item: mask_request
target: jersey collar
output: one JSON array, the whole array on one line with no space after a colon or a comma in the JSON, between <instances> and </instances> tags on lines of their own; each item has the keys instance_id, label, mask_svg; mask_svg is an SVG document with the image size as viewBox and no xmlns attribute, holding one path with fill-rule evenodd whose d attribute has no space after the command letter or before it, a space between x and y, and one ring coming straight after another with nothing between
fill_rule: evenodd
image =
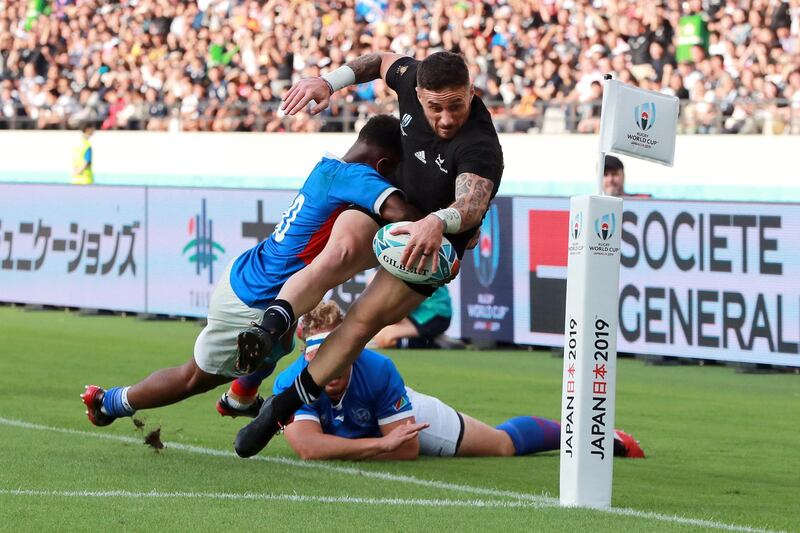
<instances>
[{"instance_id":1,"label":"jersey collar","mask_svg":"<svg viewBox=\"0 0 800 533\"><path fill-rule=\"evenodd\" d=\"M345 163L345 161L339 157L335 155L330 152L325 152L323 158L330 159L332 159L340 162Z\"/></svg>"}]
</instances>

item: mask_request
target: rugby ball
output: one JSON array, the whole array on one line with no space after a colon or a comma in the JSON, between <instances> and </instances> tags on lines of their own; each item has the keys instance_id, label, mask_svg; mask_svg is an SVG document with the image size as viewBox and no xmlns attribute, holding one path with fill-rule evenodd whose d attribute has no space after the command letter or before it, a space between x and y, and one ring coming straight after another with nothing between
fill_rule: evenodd
<instances>
[{"instance_id":1,"label":"rugby ball","mask_svg":"<svg viewBox=\"0 0 800 533\"><path fill-rule=\"evenodd\" d=\"M460 263L455 249L447 238L443 237L438 253L430 257L429 261L421 268L412 267L407 269L400 261L409 239L409 234L391 235L391 229L410 223L411 222L398 222L389 224L379 229L373 240L373 250L382 267L395 276L405 281L420 284L437 284L449 282L458 272ZM438 262L437 272L433 274L431 266L434 260Z\"/></svg>"}]
</instances>

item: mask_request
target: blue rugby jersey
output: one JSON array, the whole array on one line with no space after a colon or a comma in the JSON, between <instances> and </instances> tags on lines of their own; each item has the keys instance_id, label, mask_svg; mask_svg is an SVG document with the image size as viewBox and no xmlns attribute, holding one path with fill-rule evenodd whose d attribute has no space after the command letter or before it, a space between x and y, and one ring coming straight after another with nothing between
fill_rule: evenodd
<instances>
[{"instance_id":1,"label":"blue rugby jersey","mask_svg":"<svg viewBox=\"0 0 800 533\"><path fill-rule=\"evenodd\" d=\"M295 413L295 420L314 420L320 423L324 433L346 438L362 438L383 436L379 426L413 416L412 406L409 400L402 377L390 359L370 350L363 350L353 365L351 376L345 392L339 404L334 405L324 391L318 400L311 405L304 405ZM273 387L274 394L278 394L287 388L293 386L293 381L308 364L303 355L277 377Z\"/></svg>"},{"instance_id":2,"label":"blue rugby jersey","mask_svg":"<svg viewBox=\"0 0 800 533\"><path fill-rule=\"evenodd\" d=\"M337 216L350 205L356 205L377 214L386 198L397 189L369 165L358 163L347 163L339 159L326 155L315 167L270 237L242 254L236 259L231 270L230 281L234 293L249 307L264 309L276 297L284 283L295 273L310 263L323 250Z\"/></svg>"}]
</instances>

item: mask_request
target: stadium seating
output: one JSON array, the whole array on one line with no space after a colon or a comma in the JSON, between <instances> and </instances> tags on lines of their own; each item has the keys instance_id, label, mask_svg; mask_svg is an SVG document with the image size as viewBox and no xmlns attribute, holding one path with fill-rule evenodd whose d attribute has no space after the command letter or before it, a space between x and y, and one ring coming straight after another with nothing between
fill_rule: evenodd
<instances>
[{"instance_id":1,"label":"stadium seating","mask_svg":"<svg viewBox=\"0 0 800 533\"><path fill-rule=\"evenodd\" d=\"M800 129L800 6L777 0L702 1L652 0L500 0L492 2L367 0L324 0L316 2L233 0L162 1L38 0L33 2L0 1L0 128L76 129L82 122L93 121L101 128L200 131L351 131L367 114L394 110L393 95L380 81L341 91L334 106L319 117L303 116L290 121L275 113L282 93L296 79L333 69L358 55L374 51L389 51L421 57L444 48L463 53L471 66L475 88L488 102L501 132L594 131L591 83L608 73L633 84L678 95L684 102L680 131L691 133L797 133ZM564 114L563 127L552 118Z\"/></svg>"}]
</instances>

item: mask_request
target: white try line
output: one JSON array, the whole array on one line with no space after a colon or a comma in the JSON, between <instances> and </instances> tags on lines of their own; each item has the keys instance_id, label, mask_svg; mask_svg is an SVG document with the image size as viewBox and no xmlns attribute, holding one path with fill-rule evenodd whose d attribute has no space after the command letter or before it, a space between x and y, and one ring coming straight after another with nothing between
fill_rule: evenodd
<instances>
[{"instance_id":1,"label":"white try line","mask_svg":"<svg viewBox=\"0 0 800 533\"><path fill-rule=\"evenodd\" d=\"M84 490L66 491L59 491L24 489L0 489L0 495L22 496L91 498L120 498L187 499L240 500L279 501L295 503L346 504L386 506L499 508L540 508L544 505L531 502L496 500L478 500L380 498L338 497L318 496L294 494L206 492L167 492L157 491L139 492L119 490L88 491Z\"/></svg>"},{"instance_id":2,"label":"white try line","mask_svg":"<svg viewBox=\"0 0 800 533\"><path fill-rule=\"evenodd\" d=\"M257 455L246 460L274 463L294 467L307 468L388 481L412 484L438 489L488 496L509 498L546 505L558 505L558 500L551 497L456 484L432 480L426 480L413 477L372 470L341 466L312 461L303 461L290 458ZM143 439L107 433L60 428L0 417L0 425L4 425L28 429L52 432L143 445ZM231 458L242 461L234 452L164 441L165 448L180 451L217 457Z\"/></svg>"},{"instance_id":3,"label":"white try line","mask_svg":"<svg viewBox=\"0 0 800 533\"><path fill-rule=\"evenodd\" d=\"M410 484L444 490L449 490L469 494L506 498L537 505L541 507L555 507L559 505L558 499L546 496L450 483L351 467L345 467L311 461L302 461L289 458L264 456L255 456L247 460L262 461L295 467L308 468L362 477ZM728 524L712 520L697 519L674 515L670 515L625 508L612 508L596 511L601 512L676 524L747 533L781 533L771 530ZM85 431L41 425L19 420L0 417L0 425L72 435L82 436L135 444L143 444L143 439L93 431ZM241 460L234 452L169 442L164 442L166 448L191 453Z\"/></svg>"}]
</instances>

